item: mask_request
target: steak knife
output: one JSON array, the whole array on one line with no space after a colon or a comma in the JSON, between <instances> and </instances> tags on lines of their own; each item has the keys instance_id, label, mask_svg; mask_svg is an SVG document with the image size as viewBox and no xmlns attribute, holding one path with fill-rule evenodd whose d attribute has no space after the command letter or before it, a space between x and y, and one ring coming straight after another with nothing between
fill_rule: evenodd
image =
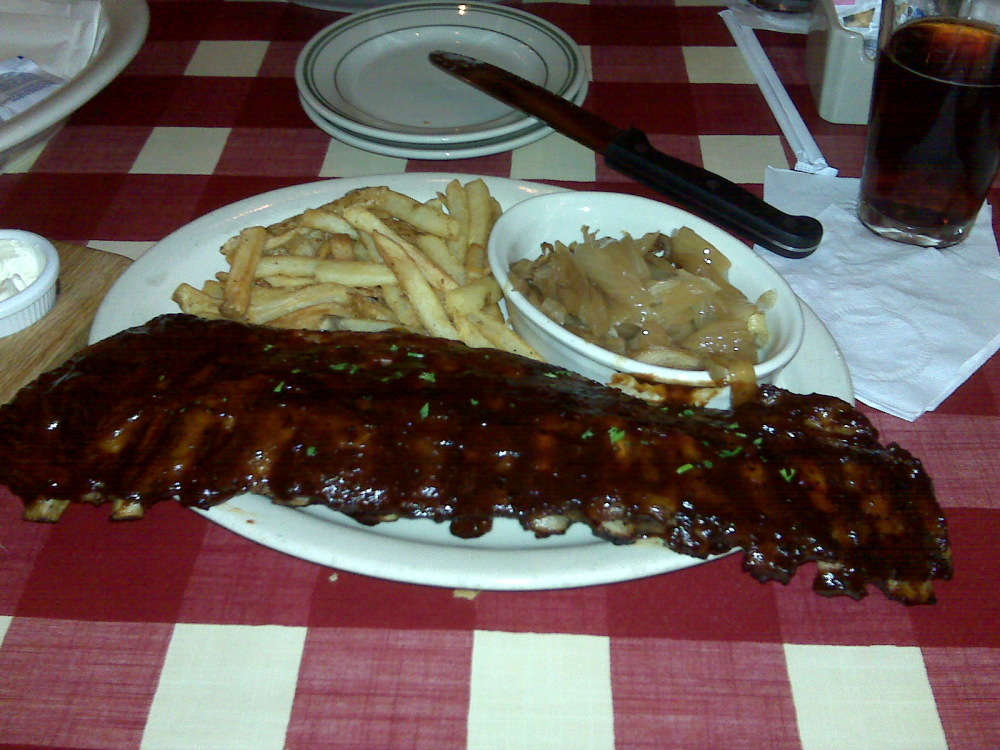
<instances>
[{"instance_id":1,"label":"steak knife","mask_svg":"<svg viewBox=\"0 0 1000 750\"><path fill-rule=\"evenodd\" d=\"M784 257L801 258L811 254L820 243L823 232L822 224L813 217L789 215L770 205L742 187L712 172L656 150L642 131L634 127L621 128L540 86L496 66L461 54L439 50L430 53L429 58L432 64L508 105L534 116L564 135L603 155L606 164L613 169L653 188L714 223L749 237L766 249Z\"/></svg>"}]
</instances>

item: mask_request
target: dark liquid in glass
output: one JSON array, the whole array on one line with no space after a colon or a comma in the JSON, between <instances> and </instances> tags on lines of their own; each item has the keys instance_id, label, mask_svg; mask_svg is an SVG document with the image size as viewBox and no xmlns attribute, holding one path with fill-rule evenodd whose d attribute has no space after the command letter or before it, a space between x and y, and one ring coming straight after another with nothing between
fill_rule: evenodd
<instances>
[{"instance_id":1,"label":"dark liquid in glass","mask_svg":"<svg viewBox=\"0 0 1000 750\"><path fill-rule=\"evenodd\" d=\"M907 226L932 228L963 224L974 219L997 172L1000 137L1000 37L992 26L953 19L926 18L908 23L897 30L879 57L862 191L861 199L885 217Z\"/></svg>"}]
</instances>

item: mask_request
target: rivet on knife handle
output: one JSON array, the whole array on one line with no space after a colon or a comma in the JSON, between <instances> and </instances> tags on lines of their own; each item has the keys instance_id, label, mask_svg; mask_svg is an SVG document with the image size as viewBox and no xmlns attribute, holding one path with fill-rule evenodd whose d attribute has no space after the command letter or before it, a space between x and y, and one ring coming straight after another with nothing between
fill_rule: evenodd
<instances>
[{"instance_id":1,"label":"rivet on knife handle","mask_svg":"<svg viewBox=\"0 0 1000 750\"><path fill-rule=\"evenodd\" d=\"M428 57L435 66L514 108L519 109L547 123L557 131L602 154L610 167L669 196L681 205L726 228L748 237L766 249L786 257L799 258L811 254L819 244L823 233L822 225L812 217L792 216L778 210L744 188L720 176L656 150L642 131L633 128L622 129L591 112L536 84L488 63L454 52L434 51Z\"/></svg>"}]
</instances>

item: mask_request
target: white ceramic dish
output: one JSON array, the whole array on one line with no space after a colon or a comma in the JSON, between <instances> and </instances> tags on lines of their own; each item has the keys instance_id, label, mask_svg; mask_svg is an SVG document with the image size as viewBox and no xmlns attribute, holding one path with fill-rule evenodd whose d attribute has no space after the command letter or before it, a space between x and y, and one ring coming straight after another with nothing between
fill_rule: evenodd
<instances>
[{"instance_id":1,"label":"white ceramic dish","mask_svg":"<svg viewBox=\"0 0 1000 750\"><path fill-rule=\"evenodd\" d=\"M322 116L344 130L363 136L411 144L453 144L499 138L524 128L528 117L434 68L427 55L438 48L456 51L502 66L562 96L571 97L586 81L586 65L580 48L567 34L540 18L516 9L491 4L423 1L378 8L344 18L321 31L308 42L298 58L295 75L300 95Z\"/></svg>"},{"instance_id":2,"label":"white ceramic dish","mask_svg":"<svg viewBox=\"0 0 1000 750\"><path fill-rule=\"evenodd\" d=\"M10 298L0 301L0 337L8 336L25 329L45 316L53 306L56 300L60 261L57 250L49 240L36 234L21 230L0 230L0 241L9 240L29 248L34 254L40 265L40 272L37 278L30 284Z\"/></svg>"},{"instance_id":3,"label":"white ceramic dish","mask_svg":"<svg viewBox=\"0 0 1000 750\"><path fill-rule=\"evenodd\" d=\"M133 59L145 40L149 23L149 12L145 0L102 0L107 22L107 28L99 48L87 66L72 80L44 100L0 125L0 166L14 159L26 150L52 135L60 124L71 114L107 86Z\"/></svg>"},{"instance_id":4,"label":"white ceramic dish","mask_svg":"<svg viewBox=\"0 0 1000 750\"><path fill-rule=\"evenodd\" d=\"M477 540L462 540L452 536L446 526L423 521L404 521L367 528L324 508L296 509L276 506L260 496L243 495L204 513L205 517L242 536L272 548L328 567L404 582L462 588L502 590L555 589L627 580L683 569L702 562L652 545L616 546L595 538L585 527L575 526L567 535L539 541L512 522L498 522L492 532ZM134 263L113 287L99 308L90 336L94 342L163 313L178 312L169 295L180 282L199 284L225 266L219 249L224 241L249 225L268 224L329 201L357 187L384 184L420 199L430 199L456 177L466 181L473 176L447 173L414 173L331 180L276 190L219 209L170 234ZM795 391L826 393L853 401L852 387L844 360L831 336L811 311L806 310L806 335L799 353L776 379L776 384ZM539 194L555 192L559 189L536 183L486 177L487 186L505 209Z\"/></svg>"},{"instance_id":5,"label":"white ceramic dish","mask_svg":"<svg viewBox=\"0 0 1000 750\"><path fill-rule=\"evenodd\" d=\"M765 313L770 337L760 353L760 361L754 368L758 382L769 383L791 361L802 342L804 328L803 315L796 296L785 280L749 247L707 221L671 205L632 195L602 192L566 192L542 196L521 203L503 215L494 228L488 247L491 270L503 289L514 328L548 361L569 368L600 382L608 382L615 372L624 372L661 382L711 387L714 383L707 372L681 370L650 365L615 353L591 343L561 327L511 286L509 271L513 262L540 257L543 243L581 241L584 225L599 236L619 238L626 232L635 237L657 231L669 234L686 225L730 259L729 280L753 302L769 290L776 292L776 301Z\"/></svg>"},{"instance_id":6,"label":"white ceramic dish","mask_svg":"<svg viewBox=\"0 0 1000 750\"><path fill-rule=\"evenodd\" d=\"M524 128L501 137L450 144L407 144L361 135L344 129L327 119L300 96L300 102L305 113L319 129L343 143L371 152L405 159L450 160L481 157L512 150L532 143L552 133L550 127L532 118L527 119ZM582 104L587 95L587 86L583 85L572 99L576 104Z\"/></svg>"}]
</instances>

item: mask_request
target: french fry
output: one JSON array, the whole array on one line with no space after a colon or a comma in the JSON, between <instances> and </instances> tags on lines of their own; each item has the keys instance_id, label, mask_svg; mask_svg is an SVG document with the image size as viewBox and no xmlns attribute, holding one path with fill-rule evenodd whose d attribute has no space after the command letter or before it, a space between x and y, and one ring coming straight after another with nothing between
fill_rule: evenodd
<instances>
[{"instance_id":1,"label":"french fry","mask_svg":"<svg viewBox=\"0 0 1000 750\"><path fill-rule=\"evenodd\" d=\"M357 239L345 233L336 233L330 235L320 247L319 258L346 261L358 260L355 255L355 243Z\"/></svg>"},{"instance_id":2,"label":"french fry","mask_svg":"<svg viewBox=\"0 0 1000 750\"><path fill-rule=\"evenodd\" d=\"M360 261L346 261L303 257L299 256L264 256L257 266L256 278L265 279L277 276L288 276L309 277L320 283L334 282L354 287L369 287L394 283L395 277L384 264Z\"/></svg>"},{"instance_id":3,"label":"french fry","mask_svg":"<svg viewBox=\"0 0 1000 750\"><path fill-rule=\"evenodd\" d=\"M427 234L422 234L417 239L416 245L434 262L440 267L459 284L465 283L465 269L463 265L453 254L449 248L447 241L435 235Z\"/></svg>"},{"instance_id":4,"label":"french fry","mask_svg":"<svg viewBox=\"0 0 1000 750\"><path fill-rule=\"evenodd\" d=\"M393 283L394 277L390 276L385 265L380 263L360 261L321 261L317 265L315 276L320 283L335 282L356 288L380 286Z\"/></svg>"},{"instance_id":5,"label":"french fry","mask_svg":"<svg viewBox=\"0 0 1000 750\"><path fill-rule=\"evenodd\" d=\"M307 286L316 282L315 278L311 276L298 276L279 274L256 278L255 283L264 288L282 288L286 289Z\"/></svg>"},{"instance_id":6,"label":"french fry","mask_svg":"<svg viewBox=\"0 0 1000 750\"><path fill-rule=\"evenodd\" d=\"M496 304L503 296L499 283L493 277L489 277L476 280L456 289L448 291L445 295L445 299L455 310L464 315L474 312L482 311L487 306Z\"/></svg>"},{"instance_id":7,"label":"french fry","mask_svg":"<svg viewBox=\"0 0 1000 750\"><path fill-rule=\"evenodd\" d=\"M202 292L215 298L218 305L221 304L224 292L225 281L207 280L203 283Z\"/></svg>"},{"instance_id":8,"label":"french fry","mask_svg":"<svg viewBox=\"0 0 1000 750\"><path fill-rule=\"evenodd\" d=\"M452 321L459 333L460 340L467 345L474 348L491 348L495 345L487 338L467 316L456 314L446 305L446 309Z\"/></svg>"},{"instance_id":9,"label":"french fry","mask_svg":"<svg viewBox=\"0 0 1000 750\"><path fill-rule=\"evenodd\" d=\"M481 179L463 184L453 179L438 196L422 203L382 185L358 189L326 204L264 227L251 227L226 241L221 248L230 266L204 282L202 289L181 283L172 296L182 311L206 318L228 318L275 327L327 330L381 331L393 328L460 340L473 347L498 347L530 356L539 356L505 323L499 303L503 294L486 264L485 247L501 208Z\"/></svg>"},{"instance_id":10,"label":"french fry","mask_svg":"<svg viewBox=\"0 0 1000 750\"><path fill-rule=\"evenodd\" d=\"M367 235L363 235L354 241L354 256L355 260L377 262L382 262L375 249L373 243L370 243L370 237Z\"/></svg>"},{"instance_id":11,"label":"french fry","mask_svg":"<svg viewBox=\"0 0 1000 750\"><path fill-rule=\"evenodd\" d=\"M487 339L497 348L538 360L542 359L538 352L526 342L516 333L506 325L497 321L482 313L472 313L468 317L480 330Z\"/></svg>"},{"instance_id":12,"label":"french fry","mask_svg":"<svg viewBox=\"0 0 1000 750\"><path fill-rule=\"evenodd\" d=\"M445 202L450 215L455 218L456 228L455 233L447 239L447 245L454 258L464 266L469 240L469 212L468 201L465 188L456 178L447 184L445 194Z\"/></svg>"},{"instance_id":13,"label":"french fry","mask_svg":"<svg viewBox=\"0 0 1000 750\"><path fill-rule=\"evenodd\" d=\"M303 226L319 230L331 234L345 234L353 238L357 238L357 232L354 227L341 216L335 212L318 209L308 209L301 214L301 222Z\"/></svg>"},{"instance_id":14,"label":"french fry","mask_svg":"<svg viewBox=\"0 0 1000 750\"><path fill-rule=\"evenodd\" d=\"M478 243L473 243L468 246L465 259L465 275L468 280L479 279L485 277L489 273L486 246Z\"/></svg>"},{"instance_id":15,"label":"french fry","mask_svg":"<svg viewBox=\"0 0 1000 750\"><path fill-rule=\"evenodd\" d=\"M226 317L238 320L246 320L256 268L262 256L268 233L263 227L258 226L245 229L240 233L238 242L229 258L230 270L226 283L220 311Z\"/></svg>"},{"instance_id":16,"label":"french fry","mask_svg":"<svg viewBox=\"0 0 1000 750\"><path fill-rule=\"evenodd\" d=\"M280 250L286 246L292 239L303 231L301 227L298 226L296 221L296 226L287 229L283 231L281 229L273 227L268 227L269 238L266 240L264 248L265 252Z\"/></svg>"},{"instance_id":17,"label":"french fry","mask_svg":"<svg viewBox=\"0 0 1000 750\"><path fill-rule=\"evenodd\" d=\"M254 292L252 302L248 307L246 315L248 322L259 324L267 323L297 310L315 305L327 303L337 303L348 309L352 301L352 295L358 294L354 289L337 283L328 283L324 284L314 284L294 289L265 289L258 287Z\"/></svg>"},{"instance_id":18,"label":"french fry","mask_svg":"<svg viewBox=\"0 0 1000 750\"><path fill-rule=\"evenodd\" d=\"M346 306L332 302L313 305L295 310L267 321L269 326L280 328L305 329L318 330L324 319L333 316L345 316L350 314L350 309Z\"/></svg>"},{"instance_id":19,"label":"french fry","mask_svg":"<svg viewBox=\"0 0 1000 750\"><path fill-rule=\"evenodd\" d=\"M358 318L381 321L391 321L398 322L397 317L389 306L384 302L359 294L354 297L351 304L352 313Z\"/></svg>"},{"instance_id":20,"label":"french fry","mask_svg":"<svg viewBox=\"0 0 1000 750\"><path fill-rule=\"evenodd\" d=\"M491 201L492 197L483 179L475 179L465 185L468 207L469 226L468 231L468 241L470 245L478 244L485 248L487 245L492 226L495 221Z\"/></svg>"},{"instance_id":21,"label":"french fry","mask_svg":"<svg viewBox=\"0 0 1000 750\"><path fill-rule=\"evenodd\" d=\"M255 278L264 278L278 276L283 276L313 278L315 274L317 259L298 256L280 255L269 255L261 258L256 268Z\"/></svg>"},{"instance_id":22,"label":"french fry","mask_svg":"<svg viewBox=\"0 0 1000 750\"><path fill-rule=\"evenodd\" d=\"M426 206L427 205L431 207L444 212L446 208L444 200L439 193L438 195L424 202Z\"/></svg>"},{"instance_id":23,"label":"french fry","mask_svg":"<svg viewBox=\"0 0 1000 750\"><path fill-rule=\"evenodd\" d=\"M405 330L411 330L394 321L374 320L362 318L355 318L336 316L331 315L324 318L320 323L318 330L333 331L380 332L394 329Z\"/></svg>"},{"instance_id":24,"label":"french fry","mask_svg":"<svg viewBox=\"0 0 1000 750\"><path fill-rule=\"evenodd\" d=\"M183 283L175 289L171 299L177 303L183 312L207 319L218 319L223 317L219 310L219 300L188 284Z\"/></svg>"},{"instance_id":25,"label":"french fry","mask_svg":"<svg viewBox=\"0 0 1000 750\"><path fill-rule=\"evenodd\" d=\"M435 336L452 339L460 339L458 332L452 323L432 287L405 249L398 242L378 232L374 237L376 247L388 266L394 271L399 281L399 285L415 309L418 318L428 332Z\"/></svg>"},{"instance_id":26,"label":"french fry","mask_svg":"<svg viewBox=\"0 0 1000 750\"><path fill-rule=\"evenodd\" d=\"M506 325L499 303L503 296L499 283L491 276L487 276L470 282L464 286L446 293L447 310L456 310L459 314L466 315L477 312L490 318L498 323Z\"/></svg>"},{"instance_id":27,"label":"french fry","mask_svg":"<svg viewBox=\"0 0 1000 750\"><path fill-rule=\"evenodd\" d=\"M386 188L376 199L376 204L386 210L410 224L417 229L444 238L452 237L457 231L456 221L453 217L433 206L419 202L408 196Z\"/></svg>"},{"instance_id":28,"label":"french fry","mask_svg":"<svg viewBox=\"0 0 1000 750\"><path fill-rule=\"evenodd\" d=\"M283 252L293 256L312 257L318 257L320 248L325 240L320 236L315 236L307 232L297 232L292 235L282 247Z\"/></svg>"},{"instance_id":29,"label":"french fry","mask_svg":"<svg viewBox=\"0 0 1000 750\"><path fill-rule=\"evenodd\" d=\"M301 226L301 214L284 219L284 220L271 224L266 227L268 231L273 237L278 238L300 228Z\"/></svg>"},{"instance_id":30,"label":"french fry","mask_svg":"<svg viewBox=\"0 0 1000 750\"><path fill-rule=\"evenodd\" d=\"M498 323L506 325L506 320L503 312L498 303L482 309L482 314L494 320Z\"/></svg>"},{"instance_id":31,"label":"french fry","mask_svg":"<svg viewBox=\"0 0 1000 750\"><path fill-rule=\"evenodd\" d=\"M412 304L397 284L381 288L383 301L402 325L415 330L422 330L421 322Z\"/></svg>"},{"instance_id":32,"label":"french fry","mask_svg":"<svg viewBox=\"0 0 1000 750\"><path fill-rule=\"evenodd\" d=\"M380 235L390 240L407 254L412 264L417 266L422 276L433 288L445 291L458 287L457 282L438 265L411 243L403 238L370 211L360 206L352 206L344 210L344 217L358 229L375 237ZM384 260L385 256L378 247L379 253Z\"/></svg>"},{"instance_id":33,"label":"french fry","mask_svg":"<svg viewBox=\"0 0 1000 750\"><path fill-rule=\"evenodd\" d=\"M318 210L339 214L346 208L353 205L372 205L376 204L380 195L389 188L385 186L370 186L356 189L348 192L343 196L322 206L320 206Z\"/></svg>"}]
</instances>

